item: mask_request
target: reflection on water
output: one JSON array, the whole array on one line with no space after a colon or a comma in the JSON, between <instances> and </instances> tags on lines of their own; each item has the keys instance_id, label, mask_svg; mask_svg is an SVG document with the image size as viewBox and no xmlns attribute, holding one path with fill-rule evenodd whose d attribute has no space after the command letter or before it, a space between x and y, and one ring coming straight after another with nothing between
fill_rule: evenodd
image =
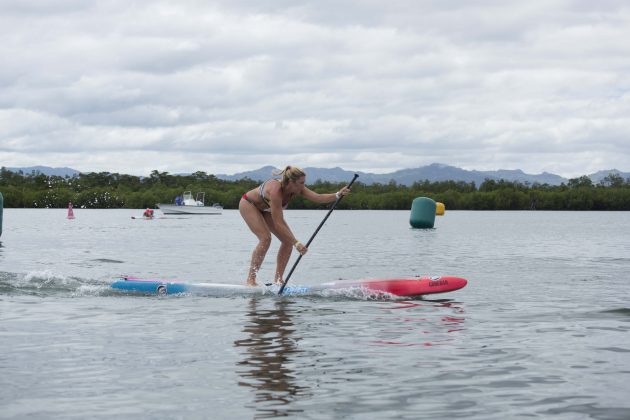
<instances>
[{"instance_id":1,"label":"reflection on water","mask_svg":"<svg viewBox=\"0 0 630 420\"><path fill-rule=\"evenodd\" d=\"M245 349L245 358L238 362L238 373L243 379L238 385L254 388L255 392L254 407L257 412L256 418L284 416L298 413L302 410L289 410L290 404L299 395L304 395L306 388L297 385L294 373L290 369L289 365L295 354L300 352L296 344L300 340L295 335L294 325L289 315L291 302L283 300L277 300L273 302L252 298L249 303L249 309L247 313L247 321L243 329L248 337L234 342L235 347L241 347Z\"/></svg>"},{"instance_id":2,"label":"reflection on water","mask_svg":"<svg viewBox=\"0 0 630 420\"><path fill-rule=\"evenodd\" d=\"M380 307L380 309L391 311L425 307L429 309L434 308L441 310L430 310L425 313L421 311L413 313L423 314L425 315L408 315L406 310L404 316L395 317L387 316L385 325L388 325L387 330L381 333L393 338L386 340L375 340L373 344L382 345L405 346L432 346L449 344L455 340L453 334L464 329L464 304L447 299L440 300L406 301L396 301ZM454 313L454 315L444 315L443 308ZM440 317L435 319L436 315Z\"/></svg>"}]
</instances>

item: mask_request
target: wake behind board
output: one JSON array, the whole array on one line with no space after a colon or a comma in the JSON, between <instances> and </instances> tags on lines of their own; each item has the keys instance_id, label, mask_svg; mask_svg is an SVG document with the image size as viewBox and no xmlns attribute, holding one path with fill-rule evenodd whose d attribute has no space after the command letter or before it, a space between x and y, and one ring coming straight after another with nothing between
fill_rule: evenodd
<instances>
[{"instance_id":1,"label":"wake behind board","mask_svg":"<svg viewBox=\"0 0 630 420\"><path fill-rule=\"evenodd\" d=\"M396 297L415 298L425 295L454 291L463 288L467 283L466 279L450 276L410 276L401 278L381 279L353 280L344 280L309 286L295 285L285 287L283 295L319 295L338 294L346 290L358 290L365 294L392 295ZM277 294L279 286L259 286L253 287L241 285L214 283L188 283L176 280L144 279L126 276L114 282L111 287L125 292L145 294L157 294L162 295L184 293L214 296L255 295L270 294Z\"/></svg>"}]
</instances>

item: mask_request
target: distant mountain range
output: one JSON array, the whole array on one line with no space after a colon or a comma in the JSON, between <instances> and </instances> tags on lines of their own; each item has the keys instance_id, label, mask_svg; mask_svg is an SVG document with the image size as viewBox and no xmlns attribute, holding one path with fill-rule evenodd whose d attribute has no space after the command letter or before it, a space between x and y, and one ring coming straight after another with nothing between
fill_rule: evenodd
<instances>
[{"instance_id":1,"label":"distant mountain range","mask_svg":"<svg viewBox=\"0 0 630 420\"><path fill-rule=\"evenodd\" d=\"M71 168L66 167L56 168L45 166L33 166L31 167L6 167L7 170L18 173L18 172L22 171L23 174L28 175L35 173L40 173L49 176L58 176L63 177L67 176L72 177L72 176L80 174L81 172Z\"/></svg>"},{"instance_id":2,"label":"distant mountain range","mask_svg":"<svg viewBox=\"0 0 630 420\"><path fill-rule=\"evenodd\" d=\"M538 174L527 174L520 170L505 170L485 171L467 170L443 164L434 163L426 166L410 169L404 169L384 174L357 172L360 176L359 181L368 185L376 183L386 184L392 181L402 185L410 185L418 181L455 181L474 182L478 186L487 179L534 184L535 183L541 184L558 185L568 182L568 179L557 175L545 172ZM349 181L355 172L338 168L321 168L307 167L303 169L307 174L309 184L317 181L340 182ZM268 179L275 168L271 166L265 166L260 169L242 172L231 175L221 174L214 174L217 178L227 180L236 180L246 178L258 181ZM66 177L81 173L71 168L54 168L43 166L33 166L35 167L11 168L5 168L14 172L21 171L25 174L38 173ZM613 169L600 171L589 175L594 184L598 183L611 173L619 175L624 179L630 179L630 173Z\"/></svg>"},{"instance_id":3,"label":"distant mountain range","mask_svg":"<svg viewBox=\"0 0 630 420\"><path fill-rule=\"evenodd\" d=\"M434 164L412 169L404 169L389 173L381 174L368 173L357 171L360 176L359 181L367 185L375 183L386 184L392 181L402 185L410 185L418 181L428 180L432 182L439 181L455 181L474 182L478 186L487 179L500 180L532 184L536 183L540 184L559 185L566 182L570 179L546 172L539 174L527 174L520 170L471 171L443 164L433 163ZM307 174L310 184L318 180L333 182L340 182L349 181L355 172L338 168L319 168L307 167L303 169ZM227 180L238 180L246 177L257 181L268 179L275 168L271 166L266 166L256 170L237 173L233 175L217 174L217 178ZM601 171L587 176L596 184L612 173L617 174L625 179L630 178L630 173L626 173L614 169Z\"/></svg>"}]
</instances>

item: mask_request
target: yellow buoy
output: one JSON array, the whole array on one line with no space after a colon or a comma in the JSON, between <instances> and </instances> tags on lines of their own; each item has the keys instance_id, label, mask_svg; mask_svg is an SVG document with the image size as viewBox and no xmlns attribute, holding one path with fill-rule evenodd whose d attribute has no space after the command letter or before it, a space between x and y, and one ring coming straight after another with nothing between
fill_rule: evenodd
<instances>
[{"instance_id":1,"label":"yellow buoy","mask_svg":"<svg viewBox=\"0 0 630 420\"><path fill-rule=\"evenodd\" d=\"M445 211L445 206L444 204L440 202L436 202L436 215L440 216L444 215Z\"/></svg>"}]
</instances>

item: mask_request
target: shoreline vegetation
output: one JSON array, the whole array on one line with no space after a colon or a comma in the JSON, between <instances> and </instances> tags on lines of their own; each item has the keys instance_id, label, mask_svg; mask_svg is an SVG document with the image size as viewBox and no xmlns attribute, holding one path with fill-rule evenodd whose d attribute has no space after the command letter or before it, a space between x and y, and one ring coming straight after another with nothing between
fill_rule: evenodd
<instances>
[{"instance_id":1,"label":"shoreline vegetation","mask_svg":"<svg viewBox=\"0 0 630 420\"><path fill-rule=\"evenodd\" d=\"M595 185L587 175L572 179L558 186L492 180L488 179L478 186L474 182L452 181L420 181L408 186L395 183L366 185L357 180L352 189L352 193L339 203L338 209L401 210L409 210L415 197L427 197L445 204L447 210L603 210L630 211L630 180L611 174ZM156 203L172 203L176 197L186 191L205 192L206 204L219 203L226 209L236 209L243 193L257 186L260 182L246 178L236 181L221 180L212 175L199 171L189 175L173 175L155 170L147 177L141 177L107 172L80 174L72 177L49 176L39 173L12 172L3 167L0 171L0 191L4 195L4 208L66 208L71 201L75 208L107 209L112 208L155 208ZM309 180L308 187L317 192L326 192L339 189L346 184ZM326 207L298 198L291 201L290 209L313 209Z\"/></svg>"}]
</instances>

